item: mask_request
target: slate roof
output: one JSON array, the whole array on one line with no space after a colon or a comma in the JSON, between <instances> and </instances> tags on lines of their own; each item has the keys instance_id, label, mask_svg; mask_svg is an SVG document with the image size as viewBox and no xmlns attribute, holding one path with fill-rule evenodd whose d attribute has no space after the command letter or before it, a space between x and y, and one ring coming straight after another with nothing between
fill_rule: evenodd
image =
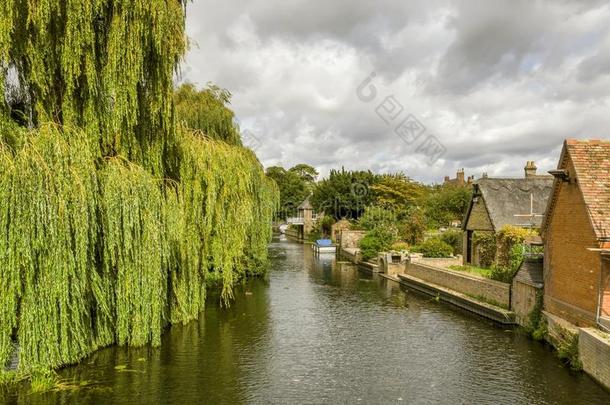
<instances>
[{"instance_id":1,"label":"slate roof","mask_svg":"<svg viewBox=\"0 0 610 405\"><path fill-rule=\"evenodd\" d=\"M567 139L564 147L571 157L576 173L576 177L597 236L600 239L610 238L610 140L585 140Z\"/></svg>"},{"instance_id":2,"label":"slate roof","mask_svg":"<svg viewBox=\"0 0 610 405\"><path fill-rule=\"evenodd\" d=\"M526 257L520 267L517 273L514 278L514 280L530 285L537 287L541 287L544 281L543 274L543 258L541 257L528 258Z\"/></svg>"},{"instance_id":3,"label":"slate roof","mask_svg":"<svg viewBox=\"0 0 610 405\"><path fill-rule=\"evenodd\" d=\"M474 190L475 194L482 196L494 229L497 231L505 225L526 226L532 222L530 218L514 216L528 214L531 210L531 196L533 196L533 212L540 215L535 217L533 222L536 227L540 227L548 201L553 189L553 178L549 176L535 176L528 178L509 179L503 178L483 178L476 181Z\"/></svg>"}]
</instances>

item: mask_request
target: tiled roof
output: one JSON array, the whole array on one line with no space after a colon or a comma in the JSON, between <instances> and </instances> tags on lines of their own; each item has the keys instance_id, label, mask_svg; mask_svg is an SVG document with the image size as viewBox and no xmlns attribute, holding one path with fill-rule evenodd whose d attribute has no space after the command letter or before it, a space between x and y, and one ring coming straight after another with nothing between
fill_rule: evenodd
<instances>
[{"instance_id":1,"label":"tiled roof","mask_svg":"<svg viewBox=\"0 0 610 405\"><path fill-rule=\"evenodd\" d=\"M571 157L582 194L598 238L605 238L610 237L610 141L606 140L584 140L568 139L566 142L567 151Z\"/></svg>"}]
</instances>

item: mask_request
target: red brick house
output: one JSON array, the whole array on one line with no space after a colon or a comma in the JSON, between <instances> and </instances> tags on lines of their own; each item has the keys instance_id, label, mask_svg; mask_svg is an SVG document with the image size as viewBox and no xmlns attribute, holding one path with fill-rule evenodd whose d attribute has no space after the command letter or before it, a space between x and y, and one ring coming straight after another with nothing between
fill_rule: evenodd
<instances>
[{"instance_id":1,"label":"red brick house","mask_svg":"<svg viewBox=\"0 0 610 405\"><path fill-rule=\"evenodd\" d=\"M544 271L544 306L547 311L579 326L605 325L610 318L610 141L567 139L564 144L557 170L549 172L554 176L553 192L549 201L542 226L542 232L545 248Z\"/></svg>"}]
</instances>

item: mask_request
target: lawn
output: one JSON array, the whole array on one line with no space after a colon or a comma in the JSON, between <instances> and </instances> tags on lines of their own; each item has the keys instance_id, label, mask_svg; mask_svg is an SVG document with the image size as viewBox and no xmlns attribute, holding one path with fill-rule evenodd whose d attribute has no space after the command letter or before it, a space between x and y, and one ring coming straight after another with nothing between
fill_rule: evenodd
<instances>
[{"instance_id":1,"label":"lawn","mask_svg":"<svg viewBox=\"0 0 610 405\"><path fill-rule=\"evenodd\" d=\"M466 265L450 265L449 269L473 274L478 275L485 278L490 278L491 274L491 270L474 266Z\"/></svg>"}]
</instances>

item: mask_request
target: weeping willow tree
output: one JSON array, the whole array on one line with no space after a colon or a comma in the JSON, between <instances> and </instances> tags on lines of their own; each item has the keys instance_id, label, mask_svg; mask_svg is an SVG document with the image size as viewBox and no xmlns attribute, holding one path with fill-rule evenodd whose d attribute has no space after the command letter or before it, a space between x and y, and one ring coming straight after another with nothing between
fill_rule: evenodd
<instances>
[{"instance_id":1,"label":"weeping willow tree","mask_svg":"<svg viewBox=\"0 0 610 405\"><path fill-rule=\"evenodd\" d=\"M0 67L5 71L0 76L0 93L4 94L7 85L20 88L25 101L21 103L23 116L31 117L30 126L47 121L81 127L95 142L103 155L121 154L157 174L161 174L163 169L162 154L174 131L172 109L173 73L186 48L184 29L186 0L3 0L0 10Z\"/></svg>"},{"instance_id":2,"label":"weeping willow tree","mask_svg":"<svg viewBox=\"0 0 610 405\"><path fill-rule=\"evenodd\" d=\"M224 141L233 145L241 145L241 140L238 129L234 123L234 114L227 106L230 102L231 94L226 90L209 83L205 89L199 91L192 83L187 83L180 86L174 93L174 97L177 121L191 129L203 131L208 137Z\"/></svg>"},{"instance_id":3,"label":"weeping willow tree","mask_svg":"<svg viewBox=\"0 0 610 405\"><path fill-rule=\"evenodd\" d=\"M190 111L202 110L206 125L195 125L183 118L176 124L171 77L185 49L183 1L176 0L7 0L0 5L0 90L4 96L0 102L0 230L0 352L0 374L19 345L19 368L24 372L58 367L78 361L98 348L113 344L133 345L160 344L163 329L173 323L184 323L196 318L205 306L206 288L219 285L224 302L231 300L233 284L244 276L263 272L271 221L278 199L277 185L265 176L256 156L240 144L226 92L214 93L212 99L189 106Z\"/></svg>"}]
</instances>

